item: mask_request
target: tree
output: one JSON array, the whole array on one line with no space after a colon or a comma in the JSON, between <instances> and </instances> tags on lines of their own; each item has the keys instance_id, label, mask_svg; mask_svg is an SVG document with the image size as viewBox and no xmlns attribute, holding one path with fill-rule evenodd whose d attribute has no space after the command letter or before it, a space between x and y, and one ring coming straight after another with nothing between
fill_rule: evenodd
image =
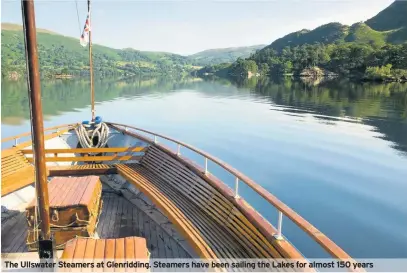
<instances>
[{"instance_id":1,"label":"tree","mask_svg":"<svg viewBox=\"0 0 407 273\"><path fill-rule=\"evenodd\" d=\"M286 63L285 61L281 67L281 73L284 74L288 74L292 73L293 65L291 61L286 61Z\"/></svg>"},{"instance_id":2,"label":"tree","mask_svg":"<svg viewBox=\"0 0 407 273\"><path fill-rule=\"evenodd\" d=\"M267 63L261 63L259 69L259 73L264 76L269 74L270 70L270 69Z\"/></svg>"}]
</instances>

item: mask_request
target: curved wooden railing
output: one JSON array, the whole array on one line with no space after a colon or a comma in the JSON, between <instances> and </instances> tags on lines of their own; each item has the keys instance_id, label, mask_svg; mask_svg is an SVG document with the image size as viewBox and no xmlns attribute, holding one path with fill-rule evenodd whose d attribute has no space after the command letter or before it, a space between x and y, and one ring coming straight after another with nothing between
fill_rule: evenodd
<instances>
[{"instance_id":1,"label":"curved wooden railing","mask_svg":"<svg viewBox=\"0 0 407 273\"><path fill-rule=\"evenodd\" d=\"M44 129L44 132L48 132L53 130L57 131L54 133L58 134L60 132L62 133L70 130L74 128L79 124L76 123L72 123L74 124L65 124L51 127ZM18 141L19 139L24 137L31 136L31 132L26 132L28 133L24 133L13 136L12 137L8 137L1 139L1 143L9 142L10 141L14 140L14 146L22 145L23 144L19 144ZM55 136L52 134L50 134L48 138ZM31 143L31 141L27 141L26 144ZM45 135L44 136L47 140L47 135Z\"/></svg>"},{"instance_id":2,"label":"curved wooden railing","mask_svg":"<svg viewBox=\"0 0 407 273\"><path fill-rule=\"evenodd\" d=\"M282 216L284 215L305 232L334 258L346 260L352 260L352 258L343 250L314 226L281 201L265 189L256 183L251 179L228 164L213 156L188 144L163 135L152 132L144 129L117 123L108 122L108 124L115 126L124 127L125 130L130 129L146 133L154 137L154 142L157 143L157 138L161 138L177 144L177 155L181 154L180 148L184 147L204 157L205 161L205 174L208 174L208 159L235 176L235 198L239 197L238 190L239 181L241 181L247 185L272 205L279 211L278 216L277 239L282 239Z\"/></svg>"},{"instance_id":3,"label":"curved wooden railing","mask_svg":"<svg viewBox=\"0 0 407 273\"><path fill-rule=\"evenodd\" d=\"M282 239L282 216L284 215L305 232L334 258L346 260L352 260L352 258L343 250L325 235L314 226L269 192L251 179L228 164L209 154L186 143L174 139L161 134L156 133L140 128L123 124L108 122L110 125L122 127L127 131L128 128L138 131L146 133L154 137L154 142L157 143L157 138L161 138L177 144L177 155L181 155L181 147L186 148L204 157L205 163L204 172L208 175L208 159L235 176L235 198L239 197L238 190L239 181L241 181L247 185L267 201L278 210L278 224L277 229L278 233L275 239ZM51 127L44 130L45 132L55 130L55 133L47 135L45 136L54 136L59 133L68 131L77 126L77 123ZM17 140L22 137L30 136L30 132L8 137L1 140L2 143L13 140Z\"/></svg>"}]
</instances>

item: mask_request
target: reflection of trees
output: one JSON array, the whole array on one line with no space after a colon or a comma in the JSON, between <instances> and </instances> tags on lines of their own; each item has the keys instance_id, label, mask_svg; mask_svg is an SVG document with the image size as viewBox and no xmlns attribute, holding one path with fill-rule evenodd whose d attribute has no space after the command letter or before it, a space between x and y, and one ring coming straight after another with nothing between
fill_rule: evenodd
<instances>
[{"instance_id":1,"label":"reflection of trees","mask_svg":"<svg viewBox=\"0 0 407 273\"><path fill-rule=\"evenodd\" d=\"M195 83L190 79L160 78L135 78L119 80L115 79L106 79L101 79L95 80L95 91L96 101L102 102L115 99L119 97L123 97L140 96L144 94L153 92L158 93L165 93L173 89L178 89L180 86ZM75 109L87 107L90 102L90 84L89 80L82 79L76 80L50 80L42 82L43 112L44 116L51 116L58 115L62 112L71 112ZM8 124L20 124L29 118L29 109L26 82L22 81L16 81L10 82L2 81L2 90L1 95L2 103L2 122Z\"/></svg>"},{"instance_id":2,"label":"reflection of trees","mask_svg":"<svg viewBox=\"0 0 407 273\"><path fill-rule=\"evenodd\" d=\"M239 87L244 87L270 99L270 100L279 105L290 106L281 111L292 112L299 112L310 111L323 116L315 116L319 119L330 119L325 116L358 118L362 118L364 123L375 127L379 133L385 134L383 138L392 141L397 149L407 152L407 84L397 83L380 84L370 83L359 84L344 80L338 81L331 81L321 82L318 86L312 83L300 81L292 81L288 78L271 81L270 79L259 79L255 85L254 82L240 82L234 83Z\"/></svg>"},{"instance_id":3,"label":"reflection of trees","mask_svg":"<svg viewBox=\"0 0 407 273\"><path fill-rule=\"evenodd\" d=\"M207 95L214 93L228 95L247 93L253 93L258 96L263 96L278 105L286 106L282 111L289 113L299 113L310 112L316 114L315 118L328 122L334 117L342 117L362 119L364 123L375 127L378 132L384 134L383 138L395 143L395 148L407 152L407 84L397 83L378 84L374 83L356 83L345 80L333 80L321 81L318 85L311 81L295 81L288 77L272 79L268 78L254 78L238 79L232 82L225 80L219 81L215 78L201 83L195 89L202 90ZM238 88L233 88L232 84Z\"/></svg>"},{"instance_id":4,"label":"reflection of trees","mask_svg":"<svg viewBox=\"0 0 407 273\"><path fill-rule=\"evenodd\" d=\"M327 120L329 116L336 117L362 118L364 123L374 126L378 131L385 135L384 138L393 142L398 150L407 151L407 108L407 84L396 83L380 84L368 83L360 84L342 80L328 81L315 85L311 82L294 81L289 78L275 79L253 77L233 83L225 79L219 81L215 78L205 81L188 78L161 78L102 79L95 80L96 101L103 101L113 100L119 97L132 97L155 93L164 94L170 94L168 91L186 89L195 90L203 96L215 97L224 97L248 95L262 96L279 105L287 106L282 111L299 113L307 111L317 114L316 118ZM89 81L84 79L78 80L56 80L43 82L42 89L44 115L49 116L57 115L62 112L74 111L75 108L83 108L89 106ZM2 122L8 124L18 124L29 118L28 102L25 82L8 82L2 81Z\"/></svg>"}]
</instances>

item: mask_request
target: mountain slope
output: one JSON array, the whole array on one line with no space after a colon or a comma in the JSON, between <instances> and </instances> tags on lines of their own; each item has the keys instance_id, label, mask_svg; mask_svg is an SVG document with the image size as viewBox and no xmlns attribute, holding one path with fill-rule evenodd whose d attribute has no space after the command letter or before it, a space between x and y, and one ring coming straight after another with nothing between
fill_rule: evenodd
<instances>
[{"instance_id":1,"label":"mountain slope","mask_svg":"<svg viewBox=\"0 0 407 273\"><path fill-rule=\"evenodd\" d=\"M375 16L366 21L366 24L370 26L373 29L379 31L387 31L394 30L407 27L407 1L403 1L399 0L394 2L384 10L380 12Z\"/></svg>"},{"instance_id":2,"label":"mountain slope","mask_svg":"<svg viewBox=\"0 0 407 273\"><path fill-rule=\"evenodd\" d=\"M137 74L142 74L175 73L182 72L187 69L192 67L187 65L190 63L186 57L180 55L169 53L155 52L145 52L132 49L119 50L95 44L93 46L93 56L95 73L102 74L116 74L120 75ZM37 35L40 66L43 76L61 73L79 74L84 73L88 73L88 48L80 46L79 39L64 36L45 30L39 30ZM12 72L16 72L21 75L25 72L25 64L24 41L22 29L20 25L2 24L2 29L1 33L2 45L1 49L2 57L2 75Z\"/></svg>"},{"instance_id":3,"label":"mountain slope","mask_svg":"<svg viewBox=\"0 0 407 273\"><path fill-rule=\"evenodd\" d=\"M366 24L364 23L357 23L349 27L348 33L345 38L345 42L352 42L362 44L368 44L373 45L378 47L382 47L386 42L387 36L389 35L385 32L382 32L374 30Z\"/></svg>"},{"instance_id":4,"label":"mountain slope","mask_svg":"<svg viewBox=\"0 0 407 273\"><path fill-rule=\"evenodd\" d=\"M360 22L349 26L338 23L331 23L323 25L312 30L305 29L291 33L279 39L245 59L238 59L234 64L205 67L198 71L199 75L215 74L222 77L224 75L232 77L249 77L253 75L270 75L274 74L316 77L325 75L344 75L366 80L399 81L407 81L407 1L396 1L376 16L370 19L366 23Z\"/></svg>"},{"instance_id":5,"label":"mountain slope","mask_svg":"<svg viewBox=\"0 0 407 273\"><path fill-rule=\"evenodd\" d=\"M227 63L232 62L239 58L246 58L250 56L250 55L258 50L262 49L266 45L253 45L255 46L240 47L213 49L206 50L189 56L187 57L193 62L200 65L209 65L214 64Z\"/></svg>"},{"instance_id":6,"label":"mountain slope","mask_svg":"<svg viewBox=\"0 0 407 273\"><path fill-rule=\"evenodd\" d=\"M218 64L224 62L233 62L239 57L247 58L258 49L262 49L263 45L244 47L208 50L187 56L164 52L139 51L131 48L121 49L115 49L95 44L93 46L93 56L95 73L102 74L116 74L120 75L143 74L165 74L189 72L197 66L202 66L208 64ZM45 76L50 76L61 73L79 74L88 73L88 49L81 46L78 39L61 35L57 33L43 29L37 29L37 33L39 56L42 74ZM2 23L1 25L2 29L1 33L2 45L1 51L2 55L2 61L1 63L3 76L15 72L20 75L25 72L24 41L22 29L21 25Z\"/></svg>"},{"instance_id":7,"label":"mountain slope","mask_svg":"<svg viewBox=\"0 0 407 273\"><path fill-rule=\"evenodd\" d=\"M280 50L287 46L296 46L304 44L309 44L320 43L327 44L332 43L343 42L349 27L338 23L328 23L330 24L323 25L313 30L309 30L305 29L289 34L281 38L274 41L271 45L267 46L267 48L272 48L279 51Z\"/></svg>"},{"instance_id":8,"label":"mountain slope","mask_svg":"<svg viewBox=\"0 0 407 273\"><path fill-rule=\"evenodd\" d=\"M388 7L372 18L363 23L357 23L351 26L343 25L339 23L329 23L316 28L312 30L303 29L303 30L291 33L275 41L265 48L271 48L280 52L285 46L298 46L306 44L337 44L347 42L352 42L362 44L369 44L378 47L380 47L387 43L399 44L407 41L407 1L395 1Z\"/></svg>"},{"instance_id":9,"label":"mountain slope","mask_svg":"<svg viewBox=\"0 0 407 273\"><path fill-rule=\"evenodd\" d=\"M375 30L380 31L387 32L387 42L396 44L401 43L407 41L407 1L395 1L388 7L370 19L366 21L366 24Z\"/></svg>"}]
</instances>

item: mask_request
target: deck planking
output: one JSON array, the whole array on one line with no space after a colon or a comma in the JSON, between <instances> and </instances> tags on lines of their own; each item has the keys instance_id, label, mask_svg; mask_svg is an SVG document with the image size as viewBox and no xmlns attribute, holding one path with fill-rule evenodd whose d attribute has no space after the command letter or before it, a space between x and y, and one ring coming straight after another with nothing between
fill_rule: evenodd
<instances>
[{"instance_id":1,"label":"deck planking","mask_svg":"<svg viewBox=\"0 0 407 273\"><path fill-rule=\"evenodd\" d=\"M144 211L123 197L111 192L104 192L102 196L103 206L98 225L96 230L99 237L103 239L128 237L130 236L145 237L147 241L147 246L151 254L150 259L158 258L162 259L169 258L191 258L191 255L186 252L172 235L168 234L164 228L149 217L148 211ZM1 249L2 254L8 255L11 253L20 253L29 252L26 244L27 232L27 224L25 212L16 212L13 216L1 222L1 228L2 232L1 237L2 240Z\"/></svg>"}]
</instances>

